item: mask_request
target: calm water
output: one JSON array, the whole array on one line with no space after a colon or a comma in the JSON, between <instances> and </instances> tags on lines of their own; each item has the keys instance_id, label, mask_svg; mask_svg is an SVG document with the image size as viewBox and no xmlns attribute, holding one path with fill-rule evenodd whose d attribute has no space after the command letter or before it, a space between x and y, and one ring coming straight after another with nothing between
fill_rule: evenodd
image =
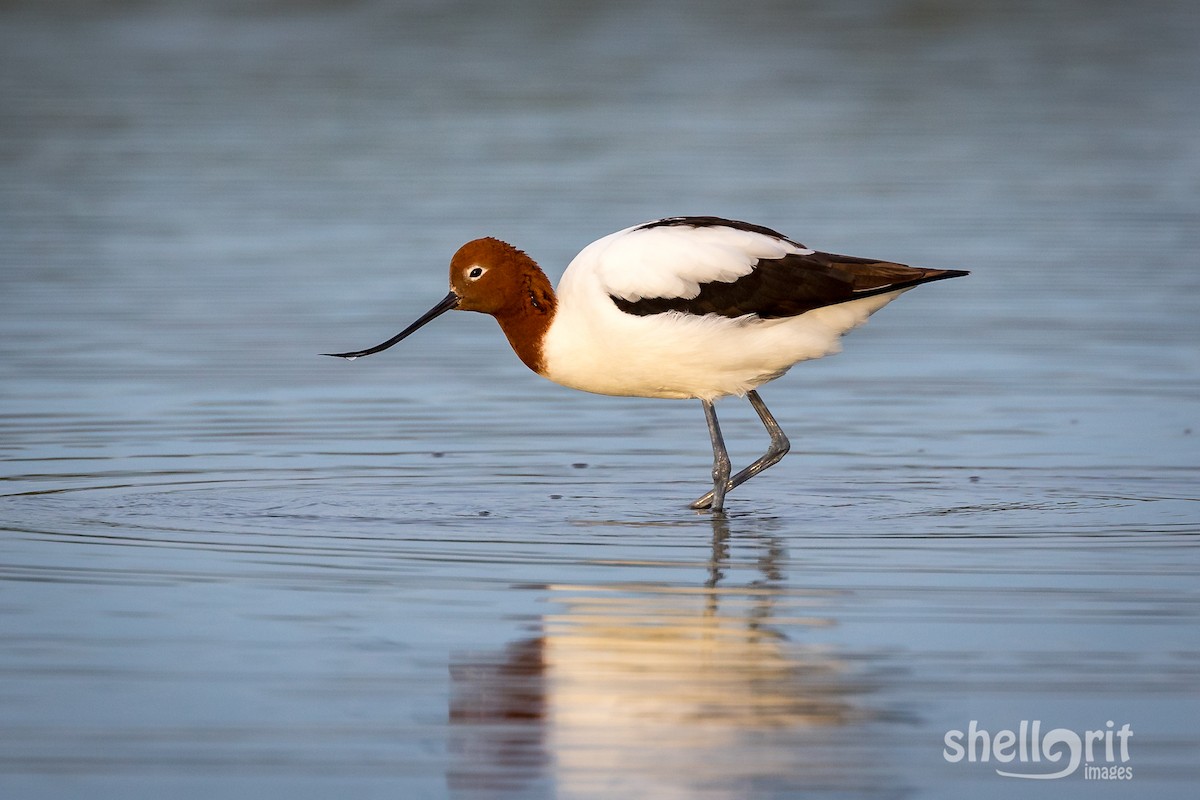
<instances>
[{"instance_id":1,"label":"calm water","mask_svg":"<svg viewBox=\"0 0 1200 800\"><path fill-rule=\"evenodd\" d=\"M1009 3L990 8L940 2L638 3L196 3L6 4L0 14L0 790L3 798L644 797L1193 797L1200 770L1200 136L1200 16L1191 3ZM375 344L444 295L446 260L462 241L489 233L518 243L556 275L584 243L634 222L679 213L719 214L768 224L823 249L973 270L972 277L911 292L848 339L846 355L801 366L762 392L795 444L784 463L731 495L725 522L685 509L704 490L710 457L700 405L575 394L527 374L488 318L452 314L389 353L349 364L314 354ZM995 770L1047 773L1067 761L948 762L944 736L974 722L992 736L1031 722L1085 734L1130 725L1130 780L1008 778ZM766 438L744 403L721 404L734 461L756 457Z\"/></svg>"}]
</instances>

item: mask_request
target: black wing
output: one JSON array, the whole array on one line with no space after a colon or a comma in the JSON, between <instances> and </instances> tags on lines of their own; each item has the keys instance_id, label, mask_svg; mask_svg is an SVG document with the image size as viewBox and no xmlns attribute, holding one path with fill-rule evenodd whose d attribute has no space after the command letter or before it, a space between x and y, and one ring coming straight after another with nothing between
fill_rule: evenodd
<instances>
[{"instance_id":1,"label":"black wing","mask_svg":"<svg viewBox=\"0 0 1200 800\"><path fill-rule=\"evenodd\" d=\"M765 319L792 317L822 307L911 287L928 282L966 275L966 271L917 268L896 263L816 252L811 254L790 254L778 259L760 260L752 272L732 282L712 282L701 285L699 294L692 298L645 298L634 301L612 296L613 301L623 312L640 316L653 315L672 311L696 315L714 314L730 318L753 314ZM729 224L716 218L684 217L658 221L650 225ZM782 238L786 238L768 229L751 226L746 229Z\"/></svg>"}]
</instances>

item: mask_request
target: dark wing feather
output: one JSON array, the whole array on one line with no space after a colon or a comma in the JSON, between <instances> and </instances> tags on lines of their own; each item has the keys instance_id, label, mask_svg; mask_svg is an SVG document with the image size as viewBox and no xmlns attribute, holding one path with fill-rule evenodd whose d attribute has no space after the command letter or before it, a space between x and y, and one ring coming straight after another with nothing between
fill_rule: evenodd
<instances>
[{"instance_id":1,"label":"dark wing feather","mask_svg":"<svg viewBox=\"0 0 1200 800\"><path fill-rule=\"evenodd\" d=\"M752 272L732 282L714 282L701 285L699 294L693 298L645 298L634 301L612 296L614 303L625 313L644 316L674 311L696 315L714 314L731 318L752 314L765 319L797 316L813 309L906 288L932 281L965 275L964 271L917 268L895 263L817 252L810 254L791 254L778 259L760 260Z\"/></svg>"},{"instance_id":2,"label":"dark wing feather","mask_svg":"<svg viewBox=\"0 0 1200 800\"><path fill-rule=\"evenodd\" d=\"M636 230L645 230L663 227L690 227L694 228L711 227L728 228L758 234L790 243L804 249L804 245L794 241L777 231L768 227L742 221L729 219L713 216L677 216L661 219L638 226Z\"/></svg>"}]
</instances>

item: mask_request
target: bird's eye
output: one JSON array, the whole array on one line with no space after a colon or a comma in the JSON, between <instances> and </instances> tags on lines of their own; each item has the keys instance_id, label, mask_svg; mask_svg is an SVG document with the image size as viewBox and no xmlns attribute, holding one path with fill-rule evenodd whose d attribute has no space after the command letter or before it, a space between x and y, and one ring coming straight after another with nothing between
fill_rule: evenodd
<instances>
[{"instance_id":1,"label":"bird's eye","mask_svg":"<svg viewBox=\"0 0 1200 800\"><path fill-rule=\"evenodd\" d=\"M477 266L473 266L467 273L467 278L473 280L480 278L486 271L483 267Z\"/></svg>"}]
</instances>

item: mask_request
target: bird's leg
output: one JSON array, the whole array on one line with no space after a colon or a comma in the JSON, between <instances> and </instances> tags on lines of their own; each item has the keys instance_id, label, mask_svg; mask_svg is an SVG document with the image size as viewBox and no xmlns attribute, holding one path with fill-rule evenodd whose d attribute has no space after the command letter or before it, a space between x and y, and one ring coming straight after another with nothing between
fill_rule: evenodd
<instances>
[{"instance_id":1,"label":"bird's leg","mask_svg":"<svg viewBox=\"0 0 1200 800\"><path fill-rule=\"evenodd\" d=\"M724 496L730 485L731 463L723 439L712 401L702 400L704 410L711 438L714 458L712 474L713 480L713 490L691 504L691 508L696 509L710 508L713 513L722 513Z\"/></svg>"},{"instance_id":2,"label":"bird's leg","mask_svg":"<svg viewBox=\"0 0 1200 800\"><path fill-rule=\"evenodd\" d=\"M790 442L756 391L752 389L746 396L762 422L770 437L770 444L765 454L732 477L720 493L722 501L725 493L740 485L759 473L779 462L790 451ZM714 483L714 490L695 501L690 507L699 509L708 507L716 497L716 484ZM714 431L715 413L711 409L711 404L705 403L706 415L710 415L710 432ZM715 429L714 440L714 456L719 435L719 429ZM714 506L714 510L720 510L720 504ZM726 452L722 441L721 452ZM714 481L717 473L714 465Z\"/></svg>"},{"instance_id":3,"label":"bird's leg","mask_svg":"<svg viewBox=\"0 0 1200 800\"><path fill-rule=\"evenodd\" d=\"M734 476L730 482L728 491L740 485L759 473L779 462L790 451L790 442L756 391L752 389L746 396L759 417L770 437L770 443L766 453Z\"/></svg>"}]
</instances>

